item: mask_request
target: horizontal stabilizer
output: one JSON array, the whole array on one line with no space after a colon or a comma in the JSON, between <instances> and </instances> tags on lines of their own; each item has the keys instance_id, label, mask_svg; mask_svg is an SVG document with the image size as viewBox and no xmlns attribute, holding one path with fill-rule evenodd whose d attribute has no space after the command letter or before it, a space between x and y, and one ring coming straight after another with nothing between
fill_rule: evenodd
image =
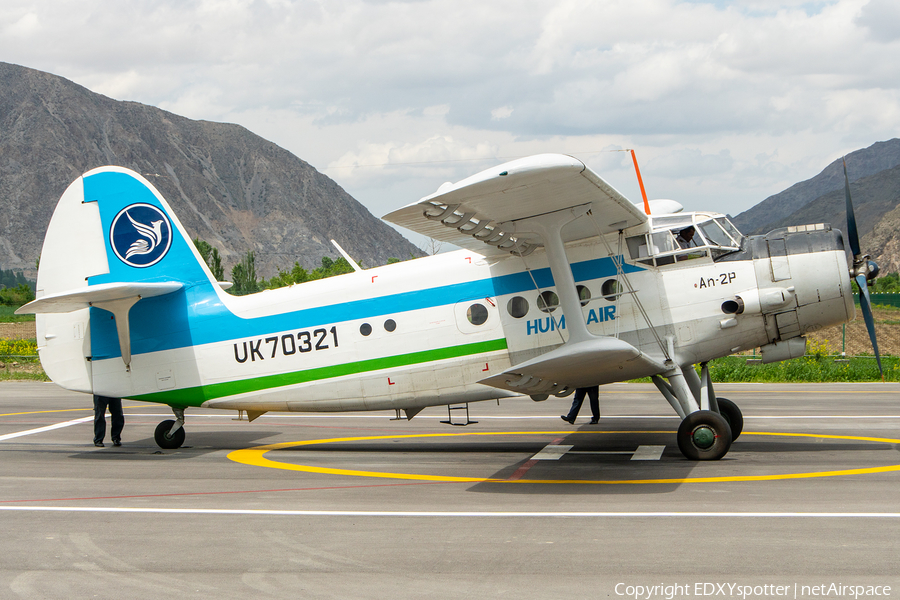
<instances>
[{"instance_id":1,"label":"horizontal stabilizer","mask_svg":"<svg viewBox=\"0 0 900 600\"><path fill-rule=\"evenodd\" d=\"M501 373L478 382L482 384L523 394L558 394L567 390L625 380L668 370L665 366L626 342L612 337L595 337L584 341L566 344L550 352L512 367Z\"/></svg>"},{"instance_id":2,"label":"horizontal stabilizer","mask_svg":"<svg viewBox=\"0 0 900 600\"><path fill-rule=\"evenodd\" d=\"M139 299L164 295L177 291L183 287L183 283L173 282L149 283L109 283L93 285L44 296L26 304L16 310L14 314L42 314L67 313L105 303L126 300L134 298Z\"/></svg>"}]
</instances>

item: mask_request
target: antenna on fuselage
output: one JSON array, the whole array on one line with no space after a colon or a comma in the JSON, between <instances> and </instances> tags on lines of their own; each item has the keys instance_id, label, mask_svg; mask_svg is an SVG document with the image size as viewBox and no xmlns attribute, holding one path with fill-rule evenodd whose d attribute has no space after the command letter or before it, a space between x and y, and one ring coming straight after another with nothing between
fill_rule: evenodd
<instances>
[{"instance_id":1,"label":"antenna on fuselage","mask_svg":"<svg viewBox=\"0 0 900 600\"><path fill-rule=\"evenodd\" d=\"M350 256L334 239L330 239L331 242L347 262L353 267L355 271L359 272L363 270Z\"/></svg>"},{"instance_id":2,"label":"antenna on fuselage","mask_svg":"<svg viewBox=\"0 0 900 600\"><path fill-rule=\"evenodd\" d=\"M648 199L642 179L638 164L635 152L632 148L630 151L633 161L638 181L642 195L644 206L645 212L648 216L651 214L650 207Z\"/></svg>"}]
</instances>

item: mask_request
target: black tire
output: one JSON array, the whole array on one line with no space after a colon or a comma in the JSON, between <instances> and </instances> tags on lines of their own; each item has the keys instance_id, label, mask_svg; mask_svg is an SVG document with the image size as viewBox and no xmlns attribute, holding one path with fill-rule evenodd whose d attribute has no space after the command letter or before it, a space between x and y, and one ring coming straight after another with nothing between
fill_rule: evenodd
<instances>
[{"instance_id":1,"label":"black tire","mask_svg":"<svg viewBox=\"0 0 900 600\"><path fill-rule=\"evenodd\" d=\"M716 401L718 405L720 413L726 420L731 428L732 436L732 442L738 439L743 429L743 419L742 414L738 406L733 402L728 399L717 397Z\"/></svg>"},{"instance_id":2,"label":"black tire","mask_svg":"<svg viewBox=\"0 0 900 600\"><path fill-rule=\"evenodd\" d=\"M173 420L167 420L158 424L155 430L154 437L157 444L160 448L167 449L176 449L182 446L185 440L185 432L183 427L179 428L175 433L169 436L169 433L172 427L176 422Z\"/></svg>"},{"instance_id":3,"label":"black tire","mask_svg":"<svg viewBox=\"0 0 900 600\"><path fill-rule=\"evenodd\" d=\"M691 460L718 460L725 456L729 449L732 441L731 429L725 418L719 414L711 411L701 410L690 414L681 422L677 434L677 440L679 448L685 457Z\"/></svg>"}]
</instances>

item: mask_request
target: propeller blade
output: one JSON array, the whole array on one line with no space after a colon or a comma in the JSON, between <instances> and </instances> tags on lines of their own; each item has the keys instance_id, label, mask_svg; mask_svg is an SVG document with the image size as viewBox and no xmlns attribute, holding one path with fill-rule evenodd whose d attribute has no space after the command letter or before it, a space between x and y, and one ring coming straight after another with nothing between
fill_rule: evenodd
<instances>
[{"instance_id":1,"label":"propeller blade","mask_svg":"<svg viewBox=\"0 0 900 600\"><path fill-rule=\"evenodd\" d=\"M880 359L880 355L877 343L874 322L874 317L872 312L868 288L868 283L864 274L861 274L854 278L860 290L860 305L864 318L868 332L874 351L879 370L883 378L883 370Z\"/></svg>"},{"instance_id":2,"label":"propeller blade","mask_svg":"<svg viewBox=\"0 0 900 600\"><path fill-rule=\"evenodd\" d=\"M847 234L851 250L855 259L861 254L856 220L850 193L849 181L847 172L845 159L842 159L845 182L846 214L847 218Z\"/></svg>"}]
</instances>

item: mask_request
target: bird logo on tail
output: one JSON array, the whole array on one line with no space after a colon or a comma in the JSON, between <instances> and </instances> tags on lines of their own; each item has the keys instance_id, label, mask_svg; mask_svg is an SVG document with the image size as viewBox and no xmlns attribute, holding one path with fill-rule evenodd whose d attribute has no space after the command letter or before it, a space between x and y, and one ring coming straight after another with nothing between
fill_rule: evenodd
<instances>
[{"instance_id":1,"label":"bird logo on tail","mask_svg":"<svg viewBox=\"0 0 900 600\"><path fill-rule=\"evenodd\" d=\"M127 265L138 268L148 267L160 261L165 255L171 245L172 233L171 225L166 215L158 208L149 204L140 203L131 205L121 210L116 216L111 227L110 238L112 247L117 257ZM123 215L128 218L122 220Z\"/></svg>"}]
</instances>

